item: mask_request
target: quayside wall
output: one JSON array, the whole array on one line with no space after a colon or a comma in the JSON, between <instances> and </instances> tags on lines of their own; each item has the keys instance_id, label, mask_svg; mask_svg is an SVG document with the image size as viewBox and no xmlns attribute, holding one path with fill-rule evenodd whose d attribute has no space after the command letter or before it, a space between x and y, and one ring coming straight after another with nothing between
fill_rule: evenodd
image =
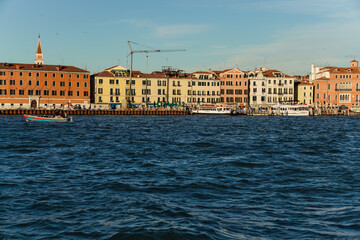
<instances>
[{"instance_id":1,"label":"quayside wall","mask_svg":"<svg viewBox=\"0 0 360 240\"><path fill-rule=\"evenodd\" d=\"M187 115L190 113L186 110L168 110L164 109L150 110L128 109L124 109L120 110L60 110L60 113L65 113L69 115ZM27 109L10 109L8 110L0 110L0 115L22 115L26 114L43 115L54 115L56 110L49 110Z\"/></svg>"}]
</instances>

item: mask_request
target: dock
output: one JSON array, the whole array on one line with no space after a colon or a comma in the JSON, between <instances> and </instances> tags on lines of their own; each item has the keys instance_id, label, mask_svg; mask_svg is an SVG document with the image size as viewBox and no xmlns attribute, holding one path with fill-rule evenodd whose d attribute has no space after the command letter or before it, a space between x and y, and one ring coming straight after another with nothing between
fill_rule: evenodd
<instances>
[{"instance_id":1,"label":"dock","mask_svg":"<svg viewBox=\"0 0 360 240\"><path fill-rule=\"evenodd\" d=\"M187 115L190 113L186 110L179 110L157 109L144 110L138 109L128 109L106 110L55 110L33 109L7 109L5 110L0 110L0 115L21 115L28 114L33 115L31 114L38 115L54 115L55 111L68 114L66 115Z\"/></svg>"}]
</instances>

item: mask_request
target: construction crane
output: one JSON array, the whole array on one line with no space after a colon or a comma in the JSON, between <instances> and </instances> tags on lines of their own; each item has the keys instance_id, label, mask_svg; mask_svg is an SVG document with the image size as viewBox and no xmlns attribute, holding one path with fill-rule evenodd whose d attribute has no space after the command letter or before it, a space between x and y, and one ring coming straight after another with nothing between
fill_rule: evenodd
<instances>
[{"instance_id":1,"label":"construction crane","mask_svg":"<svg viewBox=\"0 0 360 240\"><path fill-rule=\"evenodd\" d=\"M130 62L130 71L129 88L127 94L127 99L128 107L132 107L131 100L132 84L132 80L133 62L133 54L136 53L144 53L148 54L149 53L166 52L170 52L187 51L182 49L180 50L155 50L157 49L149 50L133 50L130 43L138 44L129 40L128 43L130 50L130 54L129 54L131 59ZM147 91L146 93L146 103L147 101ZM147 83L146 81L146 85L147 87Z\"/></svg>"}]
</instances>

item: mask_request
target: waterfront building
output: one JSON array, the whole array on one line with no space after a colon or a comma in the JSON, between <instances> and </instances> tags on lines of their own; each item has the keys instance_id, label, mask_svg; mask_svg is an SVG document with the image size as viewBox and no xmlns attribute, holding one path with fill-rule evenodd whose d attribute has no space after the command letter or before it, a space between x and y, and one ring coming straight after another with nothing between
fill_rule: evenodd
<instances>
[{"instance_id":1,"label":"waterfront building","mask_svg":"<svg viewBox=\"0 0 360 240\"><path fill-rule=\"evenodd\" d=\"M188 93L188 99L187 103L190 105L197 104L215 104L220 103L220 80L216 73L212 72L198 71L191 74Z\"/></svg>"},{"instance_id":2,"label":"waterfront building","mask_svg":"<svg viewBox=\"0 0 360 240\"><path fill-rule=\"evenodd\" d=\"M168 67L164 67L161 72L143 73L139 71L133 71L132 73L131 94L130 91L130 71L120 66L114 66L92 76L92 85L95 90L94 93L93 100L95 104L109 104L113 107L127 107L128 99L129 97L131 103L137 106L142 106L144 107L148 105L165 106L177 106L186 104L189 82L189 76L178 70Z\"/></svg>"},{"instance_id":3,"label":"waterfront building","mask_svg":"<svg viewBox=\"0 0 360 240\"><path fill-rule=\"evenodd\" d=\"M360 80L360 69L357 60L352 60L349 67L316 67L313 63L311 69L311 73L309 77L309 81L314 84L315 91L314 100L314 104L318 107L334 107L345 106L350 109L354 111L359 111L360 96L360 86L359 88Z\"/></svg>"},{"instance_id":4,"label":"waterfront building","mask_svg":"<svg viewBox=\"0 0 360 240\"><path fill-rule=\"evenodd\" d=\"M267 108L272 105L278 102L287 101L294 101L294 84L295 78L291 76L285 74L277 70L270 70L266 68L262 67L248 72L249 86L249 98L250 106L255 108L259 107L263 108Z\"/></svg>"},{"instance_id":5,"label":"waterfront building","mask_svg":"<svg viewBox=\"0 0 360 240\"><path fill-rule=\"evenodd\" d=\"M311 106L314 106L314 87L312 83L306 82L302 82L296 85L297 90L296 92L297 94L295 100L297 100L299 103L304 104Z\"/></svg>"},{"instance_id":6,"label":"waterfront building","mask_svg":"<svg viewBox=\"0 0 360 240\"><path fill-rule=\"evenodd\" d=\"M40 108L49 109L60 108L66 103L70 103L73 105L79 104L82 108L88 108L90 105L90 76L89 71L72 66L56 65L48 65L44 64L43 54L39 36L37 46L35 64L11 63L0 63L0 108L8 109L27 108Z\"/></svg>"},{"instance_id":7,"label":"waterfront building","mask_svg":"<svg viewBox=\"0 0 360 240\"><path fill-rule=\"evenodd\" d=\"M248 80L246 72L242 71L238 68L233 68L235 69L231 69L223 71L219 74L221 81L221 91L220 89L221 98L220 102L230 105L246 106L248 103Z\"/></svg>"}]
</instances>

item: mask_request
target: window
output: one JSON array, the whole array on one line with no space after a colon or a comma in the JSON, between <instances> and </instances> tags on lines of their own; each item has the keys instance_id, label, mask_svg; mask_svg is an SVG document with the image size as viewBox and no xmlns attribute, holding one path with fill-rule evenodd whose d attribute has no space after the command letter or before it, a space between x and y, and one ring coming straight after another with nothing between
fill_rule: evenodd
<instances>
[{"instance_id":1,"label":"window","mask_svg":"<svg viewBox=\"0 0 360 240\"><path fill-rule=\"evenodd\" d=\"M24 90L22 89L19 90L19 95L24 95Z\"/></svg>"},{"instance_id":2,"label":"window","mask_svg":"<svg viewBox=\"0 0 360 240\"><path fill-rule=\"evenodd\" d=\"M77 91L76 94L78 96L80 96L80 91Z\"/></svg>"},{"instance_id":3,"label":"window","mask_svg":"<svg viewBox=\"0 0 360 240\"><path fill-rule=\"evenodd\" d=\"M20 86L24 85L23 84L23 80L20 80L19 83Z\"/></svg>"},{"instance_id":4,"label":"window","mask_svg":"<svg viewBox=\"0 0 360 240\"><path fill-rule=\"evenodd\" d=\"M52 96L56 96L57 95L57 91L56 90L52 90Z\"/></svg>"},{"instance_id":5,"label":"window","mask_svg":"<svg viewBox=\"0 0 360 240\"><path fill-rule=\"evenodd\" d=\"M76 76L79 80L80 76L78 73Z\"/></svg>"},{"instance_id":6,"label":"window","mask_svg":"<svg viewBox=\"0 0 360 240\"><path fill-rule=\"evenodd\" d=\"M84 87L87 88L88 84L87 86L87 82L84 82ZM118 81L118 80L117 79L117 81Z\"/></svg>"},{"instance_id":7,"label":"window","mask_svg":"<svg viewBox=\"0 0 360 240\"><path fill-rule=\"evenodd\" d=\"M65 96L65 91L63 90L60 91L60 96Z\"/></svg>"},{"instance_id":8,"label":"window","mask_svg":"<svg viewBox=\"0 0 360 240\"><path fill-rule=\"evenodd\" d=\"M103 89L102 88L98 88L98 94L102 94L103 93Z\"/></svg>"},{"instance_id":9,"label":"window","mask_svg":"<svg viewBox=\"0 0 360 240\"><path fill-rule=\"evenodd\" d=\"M40 86L40 81L38 79L36 82L36 86Z\"/></svg>"},{"instance_id":10,"label":"window","mask_svg":"<svg viewBox=\"0 0 360 240\"><path fill-rule=\"evenodd\" d=\"M253 96L253 102L256 102L257 100L257 96Z\"/></svg>"},{"instance_id":11,"label":"window","mask_svg":"<svg viewBox=\"0 0 360 240\"><path fill-rule=\"evenodd\" d=\"M32 81L30 80L29 79L28 85L31 86L32 85Z\"/></svg>"},{"instance_id":12,"label":"window","mask_svg":"<svg viewBox=\"0 0 360 240\"><path fill-rule=\"evenodd\" d=\"M29 71L28 76L31 77L32 75L31 71L30 73Z\"/></svg>"},{"instance_id":13,"label":"window","mask_svg":"<svg viewBox=\"0 0 360 240\"><path fill-rule=\"evenodd\" d=\"M15 80L10 80L10 85L15 85Z\"/></svg>"},{"instance_id":14,"label":"window","mask_svg":"<svg viewBox=\"0 0 360 240\"><path fill-rule=\"evenodd\" d=\"M56 86L56 81L53 81L52 84L52 86Z\"/></svg>"},{"instance_id":15,"label":"window","mask_svg":"<svg viewBox=\"0 0 360 240\"><path fill-rule=\"evenodd\" d=\"M68 84L69 86L70 88L72 86L72 82L70 80Z\"/></svg>"},{"instance_id":16,"label":"window","mask_svg":"<svg viewBox=\"0 0 360 240\"><path fill-rule=\"evenodd\" d=\"M103 79L99 79L98 81L100 85L101 84L103 83Z\"/></svg>"},{"instance_id":17,"label":"window","mask_svg":"<svg viewBox=\"0 0 360 240\"><path fill-rule=\"evenodd\" d=\"M73 96L73 91L68 91L68 96Z\"/></svg>"},{"instance_id":18,"label":"window","mask_svg":"<svg viewBox=\"0 0 360 240\"><path fill-rule=\"evenodd\" d=\"M23 72L19 72L19 75L20 77L23 76Z\"/></svg>"},{"instance_id":19,"label":"window","mask_svg":"<svg viewBox=\"0 0 360 240\"><path fill-rule=\"evenodd\" d=\"M48 81L45 81L44 84L44 86L48 86Z\"/></svg>"},{"instance_id":20,"label":"window","mask_svg":"<svg viewBox=\"0 0 360 240\"><path fill-rule=\"evenodd\" d=\"M37 90L35 91L36 95L39 95L37 96L41 95L41 90Z\"/></svg>"},{"instance_id":21,"label":"window","mask_svg":"<svg viewBox=\"0 0 360 240\"><path fill-rule=\"evenodd\" d=\"M330 84L328 84L328 90L330 90Z\"/></svg>"},{"instance_id":22,"label":"window","mask_svg":"<svg viewBox=\"0 0 360 240\"><path fill-rule=\"evenodd\" d=\"M69 78L73 77L72 76L72 74L69 74Z\"/></svg>"},{"instance_id":23,"label":"window","mask_svg":"<svg viewBox=\"0 0 360 240\"><path fill-rule=\"evenodd\" d=\"M0 80L0 85L6 85L6 80Z\"/></svg>"},{"instance_id":24,"label":"window","mask_svg":"<svg viewBox=\"0 0 360 240\"><path fill-rule=\"evenodd\" d=\"M80 82L77 82L76 86L77 84L77 87L80 87Z\"/></svg>"},{"instance_id":25,"label":"window","mask_svg":"<svg viewBox=\"0 0 360 240\"><path fill-rule=\"evenodd\" d=\"M87 97L88 95L88 91L84 91L84 96Z\"/></svg>"},{"instance_id":26,"label":"window","mask_svg":"<svg viewBox=\"0 0 360 240\"><path fill-rule=\"evenodd\" d=\"M109 84L114 84L114 79L109 79Z\"/></svg>"},{"instance_id":27,"label":"window","mask_svg":"<svg viewBox=\"0 0 360 240\"><path fill-rule=\"evenodd\" d=\"M63 78L64 76L64 74L60 74L60 77Z\"/></svg>"},{"instance_id":28,"label":"window","mask_svg":"<svg viewBox=\"0 0 360 240\"><path fill-rule=\"evenodd\" d=\"M15 89L10 89L10 95L15 95Z\"/></svg>"},{"instance_id":29,"label":"window","mask_svg":"<svg viewBox=\"0 0 360 240\"><path fill-rule=\"evenodd\" d=\"M45 77L48 77L48 73L45 73Z\"/></svg>"},{"instance_id":30,"label":"window","mask_svg":"<svg viewBox=\"0 0 360 240\"><path fill-rule=\"evenodd\" d=\"M60 87L65 87L65 82L63 81L60 82Z\"/></svg>"},{"instance_id":31,"label":"window","mask_svg":"<svg viewBox=\"0 0 360 240\"><path fill-rule=\"evenodd\" d=\"M47 96L49 95L49 90L44 90L44 95Z\"/></svg>"},{"instance_id":32,"label":"window","mask_svg":"<svg viewBox=\"0 0 360 240\"><path fill-rule=\"evenodd\" d=\"M53 73L52 76L54 79L56 77L56 73Z\"/></svg>"},{"instance_id":33,"label":"window","mask_svg":"<svg viewBox=\"0 0 360 240\"><path fill-rule=\"evenodd\" d=\"M0 95L6 95L6 89L0 89Z\"/></svg>"},{"instance_id":34,"label":"window","mask_svg":"<svg viewBox=\"0 0 360 240\"><path fill-rule=\"evenodd\" d=\"M318 82L317 85L317 89L320 89L320 86Z\"/></svg>"},{"instance_id":35,"label":"window","mask_svg":"<svg viewBox=\"0 0 360 240\"><path fill-rule=\"evenodd\" d=\"M10 76L14 76L14 72L10 72Z\"/></svg>"},{"instance_id":36,"label":"window","mask_svg":"<svg viewBox=\"0 0 360 240\"><path fill-rule=\"evenodd\" d=\"M84 74L84 79L87 79L88 77L88 75Z\"/></svg>"}]
</instances>

